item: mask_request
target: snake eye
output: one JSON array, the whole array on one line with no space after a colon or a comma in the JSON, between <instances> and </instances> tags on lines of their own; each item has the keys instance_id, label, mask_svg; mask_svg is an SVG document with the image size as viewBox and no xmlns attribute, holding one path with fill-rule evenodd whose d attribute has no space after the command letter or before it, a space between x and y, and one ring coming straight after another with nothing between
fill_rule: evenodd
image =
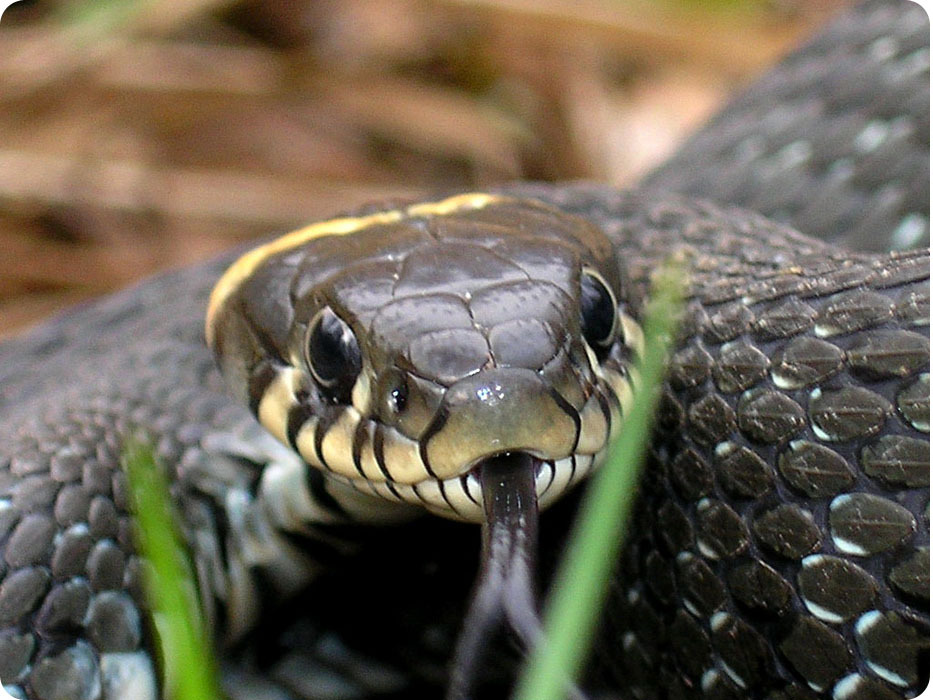
<instances>
[{"instance_id":1,"label":"snake eye","mask_svg":"<svg viewBox=\"0 0 933 700\"><path fill-rule=\"evenodd\" d=\"M408 383L403 378L392 390L390 394L390 407L394 413L402 413L406 408L408 404L409 394L409 388Z\"/></svg>"},{"instance_id":2,"label":"snake eye","mask_svg":"<svg viewBox=\"0 0 933 700\"><path fill-rule=\"evenodd\" d=\"M315 315L309 326L306 346L307 350L307 361L314 379L335 398L344 400L348 398L353 385L361 369L361 354L357 340L349 325L337 316L328 306Z\"/></svg>"},{"instance_id":3,"label":"snake eye","mask_svg":"<svg viewBox=\"0 0 933 700\"><path fill-rule=\"evenodd\" d=\"M611 344L616 334L617 320L617 310L614 296L603 279L595 273L589 270L584 270L581 276L581 325L585 340L593 348L605 347Z\"/></svg>"}]
</instances>

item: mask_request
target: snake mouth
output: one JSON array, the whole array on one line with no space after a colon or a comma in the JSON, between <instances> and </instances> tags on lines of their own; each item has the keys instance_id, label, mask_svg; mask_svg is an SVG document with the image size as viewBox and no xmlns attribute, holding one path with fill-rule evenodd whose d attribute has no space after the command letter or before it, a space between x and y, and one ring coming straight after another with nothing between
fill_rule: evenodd
<instances>
[{"instance_id":1,"label":"snake mouth","mask_svg":"<svg viewBox=\"0 0 933 700\"><path fill-rule=\"evenodd\" d=\"M441 517L479 523L483 518L483 497L478 466L503 453L526 453L538 460L533 479L539 504L544 509L602 462L605 451L630 402L629 376L620 370L594 365L595 380L583 387L575 402L570 402L534 372L505 368L485 371L458 382L448 393L435 417L421 433L409 435L367 413L366 401L331 408L326 415L308 401L308 376L294 366L270 368L257 388L254 410L261 424L283 443L291 447L310 467L323 471L328 479L380 500L421 507Z\"/></svg>"},{"instance_id":2,"label":"snake mouth","mask_svg":"<svg viewBox=\"0 0 933 700\"><path fill-rule=\"evenodd\" d=\"M392 501L420 506L437 515L451 519L480 523L485 521L484 503L486 498L482 477L485 466L515 454L524 454L527 458L538 509L547 508L587 475L602 461L604 455L602 451L596 454L576 454L557 460L544 460L527 453L505 452L485 457L466 473L443 480L426 480L413 484L402 484L390 481L381 482L330 475L363 493Z\"/></svg>"}]
</instances>

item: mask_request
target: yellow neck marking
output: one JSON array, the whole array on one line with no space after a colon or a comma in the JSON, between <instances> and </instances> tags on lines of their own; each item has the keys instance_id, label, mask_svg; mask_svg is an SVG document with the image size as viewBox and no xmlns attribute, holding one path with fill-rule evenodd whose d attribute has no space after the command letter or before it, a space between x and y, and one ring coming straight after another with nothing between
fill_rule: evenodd
<instances>
[{"instance_id":1,"label":"yellow neck marking","mask_svg":"<svg viewBox=\"0 0 933 700\"><path fill-rule=\"evenodd\" d=\"M380 212L360 217L344 217L321 222L296 230L246 253L233 263L221 277L213 289L208 304L205 328L208 345L213 348L215 317L226 301L253 272L270 256L295 248L311 240L325 236L340 236L350 234L372 226L393 223L407 218L446 215L460 211L484 208L490 204L502 201L504 197L482 193L468 193L450 197L441 201L415 204L402 209Z\"/></svg>"}]
</instances>

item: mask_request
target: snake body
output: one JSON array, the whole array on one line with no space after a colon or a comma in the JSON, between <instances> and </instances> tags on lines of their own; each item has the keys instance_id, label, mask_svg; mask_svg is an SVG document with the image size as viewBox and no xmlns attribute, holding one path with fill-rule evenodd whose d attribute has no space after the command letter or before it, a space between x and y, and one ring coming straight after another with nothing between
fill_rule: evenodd
<instances>
[{"instance_id":1,"label":"snake body","mask_svg":"<svg viewBox=\"0 0 933 700\"><path fill-rule=\"evenodd\" d=\"M293 408L309 400L308 357L291 355L324 305L365 305L384 322L386 344L361 342L360 366L397 357L407 320L419 332L442 336L406 354L418 381L451 386L491 367L450 368L444 348L458 348L454 307L438 308L428 329L422 317L384 311L397 288L365 298L366 281L378 278L436 294L479 299L471 314L508 311L499 331L481 338L513 364L540 367L559 356L543 414L570 417L574 437L538 449L528 435L504 448L576 463L581 441L597 456L625 406L626 373L653 269L675 251L691 264L689 294L631 536L620 562L585 688L627 697L890 698L915 696L927 683L929 579L929 252L859 253L802 234L743 209L727 208L687 195L727 196L816 234L848 228L874 245L889 233L904 248L927 236L929 156L923 149L928 63L924 14L908 2L869 2L841 20L739 100L636 192L588 185L514 185L485 194L356 212L244 258L239 254L165 276L66 315L0 348L0 675L13 696L41 699L156 699L160 685L119 458L124 436L145 427L171 474L181 524L192 550L203 608L231 654L231 697L429 697L445 684L444 667L476 557L469 525L409 519L418 501L448 514L455 510L446 489L420 492L407 464L386 454L413 448L433 483L463 476L489 453L456 439L437 455L458 454L449 464L408 435L459 435L426 408L394 445L382 437L373 473L354 463L366 440L340 452L351 433L327 431L376 396L397 396L392 386L364 390L329 380L324 365L311 378L335 389L317 413ZM555 337L552 326L581 331L577 312L585 270L596 273L623 310L612 328L613 345ZM895 99L856 100L862 88L814 96L813 85L852 85L843 75L859 62L873 67ZM800 133L788 110L749 127L752 105L772 94L808 96L810 127ZM558 549L572 511L572 496L541 517L543 568ZM210 291L223 278L211 309L225 308L212 340L240 400L231 399L204 341L202 319ZM561 302L515 304L512 289L528 277L551 281ZM545 229L550 256L530 256L503 241ZM426 233L445 276L413 263L411 240ZM301 593L299 620L270 619L271 603ZM398 229L377 257L362 239L380 226ZM474 261L464 264L437 242L474 240ZM350 297L307 295L332 279L341 280ZM830 183L819 191L823 209L795 204L817 190L799 182ZM425 387L408 391L410 405L433 405ZM880 161L898 166L891 177L870 181ZM489 694L509 674L486 669ZM544 308L565 320L550 325L533 322ZM479 500L467 484L455 504L467 507ZM277 372L261 370L271 348L277 349ZM488 438L493 428L475 415L470 424ZM352 272L355 246L369 263ZM838 107L862 105L846 122ZM500 303L478 303L505 287ZM574 394L570 369L587 389ZM260 367L251 385L244 367ZM777 196L793 180L795 195Z\"/></svg>"}]
</instances>

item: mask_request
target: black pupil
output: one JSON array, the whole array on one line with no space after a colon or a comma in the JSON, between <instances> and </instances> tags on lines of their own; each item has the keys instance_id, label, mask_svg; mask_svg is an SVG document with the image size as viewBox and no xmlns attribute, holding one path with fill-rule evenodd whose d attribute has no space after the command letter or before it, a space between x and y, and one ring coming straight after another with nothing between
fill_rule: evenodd
<instances>
[{"instance_id":1,"label":"black pupil","mask_svg":"<svg viewBox=\"0 0 933 700\"><path fill-rule=\"evenodd\" d=\"M395 412L400 413L404 411L407 406L409 393L409 389L406 382L402 381L395 387L391 390L391 396Z\"/></svg>"},{"instance_id":2,"label":"black pupil","mask_svg":"<svg viewBox=\"0 0 933 700\"><path fill-rule=\"evenodd\" d=\"M311 368L316 379L338 399L346 399L361 368L361 356L356 338L349 326L330 309L325 309L315 319L309 333L308 344L308 357Z\"/></svg>"},{"instance_id":3,"label":"black pupil","mask_svg":"<svg viewBox=\"0 0 933 700\"><path fill-rule=\"evenodd\" d=\"M611 293L599 279L590 274L584 273L581 278L581 317L583 334L587 342L593 347L604 346L610 343L612 339L612 333L615 323L616 309Z\"/></svg>"}]
</instances>

